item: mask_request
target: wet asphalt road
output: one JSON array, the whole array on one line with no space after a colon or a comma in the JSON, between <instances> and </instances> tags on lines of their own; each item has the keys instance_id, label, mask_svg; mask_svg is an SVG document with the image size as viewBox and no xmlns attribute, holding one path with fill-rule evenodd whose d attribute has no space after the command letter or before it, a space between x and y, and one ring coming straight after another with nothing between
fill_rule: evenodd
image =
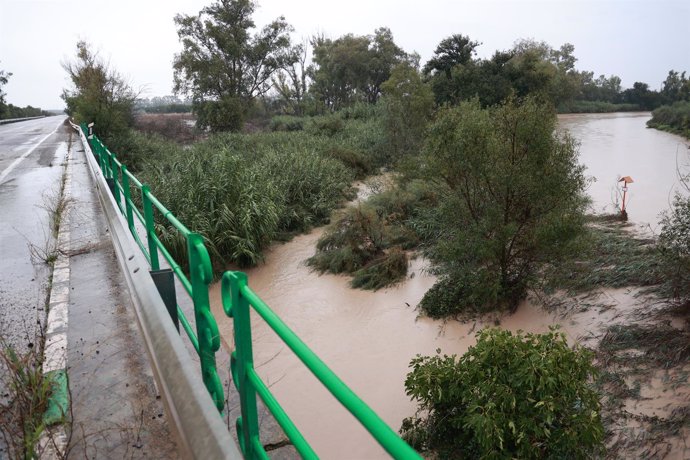
<instances>
[{"instance_id":1,"label":"wet asphalt road","mask_svg":"<svg viewBox=\"0 0 690 460\"><path fill-rule=\"evenodd\" d=\"M0 126L0 337L21 348L32 345L45 317L45 305L50 271L45 263L32 256L32 251L39 255L55 242L50 227L51 219L48 210L57 196L63 171L61 164L67 151L70 132L63 124L65 116L55 116Z\"/></svg>"}]
</instances>

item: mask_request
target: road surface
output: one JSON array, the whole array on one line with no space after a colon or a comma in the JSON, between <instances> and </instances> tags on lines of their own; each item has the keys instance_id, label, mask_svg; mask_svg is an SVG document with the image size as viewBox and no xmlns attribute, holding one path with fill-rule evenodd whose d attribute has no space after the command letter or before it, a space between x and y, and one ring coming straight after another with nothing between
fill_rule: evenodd
<instances>
[{"instance_id":1,"label":"road surface","mask_svg":"<svg viewBox=\"0 0 690 460\"><path fill-rule=\"evenodd\" d=\"M63 124L66 116L55 116L0 126L0 337L21 348L33 346L45 317L45 306L50 269L41 259L41 255L55 242L51 231L51 218L49 210L58 195L63 169L61 164L66 153L70 136L69 130Z\"/></svg>"}]
</instances>

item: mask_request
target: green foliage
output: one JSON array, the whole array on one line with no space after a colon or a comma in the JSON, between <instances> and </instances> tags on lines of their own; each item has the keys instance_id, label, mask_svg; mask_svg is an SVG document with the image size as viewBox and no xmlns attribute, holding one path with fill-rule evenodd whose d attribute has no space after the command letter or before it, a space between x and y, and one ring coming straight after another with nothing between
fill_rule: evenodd
<instances>
[{"instance_id":1,"label":"green foliage","mask_svg":"<svg viewBox=\"0 0 690 460\"><path fill-rule=\"evenodd\" d=\"M313 82L309 91L330 110L338 110L357 102L377 103L381 93L381 86L389 77L394 66L410 58L402 49L395 44L392 33L388 28L383 27L376 30L373 36L357 36L348 34L334 40L319 35L312 40L313 52L313 63L308 70Z\"/></svg>"},{"instance_id":2,"label":"green foliage","mask_svg":"<svg viewBox=\"0 0 690 460\"><path fill-rule=\"evenodd\" d=\"M257 4L251 0L223 0L204 7L198 15L189 16L179 14L174 19L183 50L174 57L175 92L191 95L200 128L209 128L213 131L239 130L255 98L266 93L272 86L271 77L280 69L292 64L297 57L292 51L289 33L293 30L281 16L252 36L250 31L256 27L252 19Z\"/></svg>"},{"instance_id":3,"label":"green foliage","mask_svg":"<svg viewBox=\"0 0 690 460\"><path fill-rule=\"evenodd\" d=\"M326 152L329 156L338 160L353 171L354 171L356 179L363 179L374 171L373 170L372 161L367 157L358 151L347 148L336 146Z\"/></svg>"},{"instance_id":4,"label":"green foliage","mask_svg":"<svg viewBox=\"0 0 690 460\"><path fill-rule=\"evenodd\" d=\"M272 240L280 239L326 221L332 212L343 200L354 174L340 162L323 153L323 145L303 132L290 133L272 133L256 135L223 134L212 136L206 141L183 148L154 136L133 135L132 140L135 147L128 156L139 160L142 181L149 184L154 194L187 226L204 237L216 270L222 270L230 263L252 265L261 260L263 250ZM186 255L185 243L174 229L159 216L159 230L162 234L161 238L177 259L182 261Z\"/></svg>"},{"instance_id":5,"label":"green foliage","mask_svg":"<svg viewBox=\"0 0 690 460\"><path fill-rule=\"evenodd\" d=\"M408 264L408 260L406 252L396 246L388 251L381 257L375 260L365 267L356 271L351 282L352 287L368 290L377 290L389 286L405 279L407 272Z\"/></svg>"},{"instance_id":6,"label":"green foliage","mask_svg":"<svg viewBox=\"0 0 690 460\"><path fill-rule=\"evenodd\" d=\"M317 243L317 253L307 261L308 265L322 272L341 273L352 273L363 268L368 264L384 254L384 223L373 208L365 205L348 207L339 218L327 228L324 234Z\"/></svg>"},{"instance_id":7,"label":"green foliage","mask_svg":"<svg viewBox=\"0 0 690 460\"><path fill-rule=\"evenodd\" d=\"M420 181L412 181L371 196L365 203L347 208L327 229L317 244L317 253L306 262L311 266L322 272L353 274L352 287L376 290L393 284L403 279L407 272L408 261L405 250L414 249L420 244L421 240L414 226L414 219L422 212L437 205L438 196L428 184Z\"/></svg>"},{"instance_id":8,"label":"green foliage","mask_svg":"<svg viewBox=\"0 0 690 460\"><path fill-rule=\"evenodd\" d=\"M23 353L17 350L6 341L5 337L0 336L0 386L4 393L0 399L0 434L3 439L9 458L24 459L38 458L40 452L37 452L38 443L46 427L44 421L44 413L48 407L52 389L50 377L44 374L42 367L42 356L36 346Z\"/></svg>"},{"instance_id":9,"label":"green foliage","mask_svg":"<svg viewBox=\"0 0 690 460\"><path fill-rule=\"evenodd\" d=\"M89 45L83 41L78 41L76 61L63 63L63 67L68 74L73 86L72 90L64 89L62 97L67 106L66 112L75 119L76 123L95 122L95 129L101 139L108 143L112 140L124 135L133 124L133 107L136 96L123 77L101 60L96 53L92 52Z\"/></svg>"},{"instance_id":10,"label":"green foliage","mask_svg":"<svg viewBox=\"0 0 690 460\"><path fill-rule=\"evenodd\" d=\"M662 228L659 238L659 245L662 257L668 270L664 279L670 284L670 294L683 302L690 298L690 252L690 198L676 194L671 210L665 213L661 222Z\"/></svg>"},{"instance_id":11,"label":"green foliage","mask_svg":"<svg viewBox=\"0 0 690 460\"><path fill-rule=\"evenodd\" d=\"M443 198L432 219L436 242L428 252L445 284L463 286L453 290L457 295L448 305L433 305L438 299L430 295L420 304L424 312L437 316L436 312L472 312L516 307L534 281L538 269L544 262L557 260L573 251L575 238L583 231L586 181L574 141L566 134L556 134L556 117L547 105L528 99L521 104L513 101L491 109L481 109L477 100L442 110L429 131L424 175L437 183Z\"/></svg>"},{"instance_id":12,"label":"green foliage","mask_svg":"<svg viewBox=\"0 0 690 460\"><path fill-rule=\"evenodd\" d=\"M558 113L600 113L623 112L629 112L642 110L638 105L626 103L614 103L598 101L575 100L560 104L558 107Z\"/></svg>"},{"instance_id":13,"label":"green foliage","mask_svg":"<svg viewBox=\"0 0 690 460\"><path fill-rule=\"evenodd\" d=\"M279 116L275 116L271 119L270 128L271 131L302 131L309 118L286 115L281 115Z\"/></svg>"},{"instance_id":14,"label":"green foliage","mask_svg":"<svg viewBox=\"0 0 690 460\"><path fill-rule=\"evenodd\" d=\"M477 344L458 359L455 355L418 356L412 360L405 384L407 395L419 403L418 416L404 420L401 430L404 438L420 451L435 451L442 458L484 458L488 459L533 458L590 458L602 453L604 433L600 415L599 396L589 385L596 373L590 352L581 348L570 349L563 333L554 331L544 334L517 334L497 329L484 329L477 334Z\"/></svg>"},{"instance_id":15,"label":"green foliage","mask_svg":"<svg viewBox=\"0 0 690 460\"><path fill-rule=\"evenodd\" d=\"M424 140L426 128L430 120L434 106L433 93L428 85L423 83L420 75L416 68L407 63L403 63L394 68L389 79L381 87L384 94L382 101L386 140L393 158L397 159L411 153L418 153Z\"/></svg>"},{"instance_id":16,"label":"green foliage","mask_svg":"<svg viewBox=\"0 0 690 460\"><path fill-rule=\"evenodd\" d=\"M647 122L647 126L658 129L672 132L683 136L690 139L690 102L677 102L670 106L663 106L656 109L652 112L652 119Z\"/></svg>"}]
</instances>

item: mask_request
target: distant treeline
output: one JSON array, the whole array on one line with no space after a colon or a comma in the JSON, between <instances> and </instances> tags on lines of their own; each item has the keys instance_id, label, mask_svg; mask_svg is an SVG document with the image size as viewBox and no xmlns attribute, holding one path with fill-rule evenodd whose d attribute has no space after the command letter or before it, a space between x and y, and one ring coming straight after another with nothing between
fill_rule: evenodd
<instances>
[{"instance_id":1,"label":"distant treeline","mask_svg":"<svg viewBox=\"0 0 690 460\"><path fill-rule=\"evenodd\" d=\"M14 106L13 104L9 104L5 105L0 103L0 120L4 119L23 118L42 116L47 116L51 114L39 108L36 108L31 106L21 107Z\"/></svg>"},{"instance_id":2,"label":"distant treeline","mask_svg":"<svg viewBox=\"0 0 690 460\"><path fill-rule=\"evenodd\" d=\"M29 105L23 108L15 106L6 102L6 94L3 90L3 86L7 84L12 74L12 73L0 69L0 120L16 118L25 118L45 115L49 115L49 113L42 110L43 109L33 107Z\"/></svg>"},{"instance_id":3,"label":"distant treeline","mask_svg":"<svg viewBox=\"0 0 690 460\"><path fill-rule=\"evenodd\" d=\"M190 101L185 101L173 96L161 96L163 97L143 98L137 99L134 105L134 109L148 113L187 113L192 111L192 105Z\"/></svg>"}]
</instances>

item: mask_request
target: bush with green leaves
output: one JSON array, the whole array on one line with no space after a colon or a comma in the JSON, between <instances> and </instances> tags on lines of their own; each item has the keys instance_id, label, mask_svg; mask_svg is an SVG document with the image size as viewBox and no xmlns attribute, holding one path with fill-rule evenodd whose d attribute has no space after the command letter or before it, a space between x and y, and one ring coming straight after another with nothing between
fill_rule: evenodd
<instances>
[{"instance_id":1,"label":"bush with green leaves","mask_svg":"<svg viewBox=\"0 0 690 460\"><path fill-rule=\"evenodd\" d=\"M652 114L652 119L647 122L648 126L654 128L671 132L682 135L687 138L690 138L690 101L679 101L669 106L667 105L655 109Z\"/></svg>"},{"instance_id":2,"label":"bush with green leaves","mask_svg":"<svg viewBox=\"0 0 690 460\"><path fill-rule=\"evenodd\" d=\"M435 241L428 252L443 283L457 286L453 296L425 296L420 306L429 316L482 312L497 309L515 309L535 280L541 266L546 262L553 262L572 254L578 237L584 230L584 213L587 203L584 191L588 182L579 163L576 143L569 135L556 133L556 117L552 107L528 98L521 102L513 100L489 109L482 109L477 100L442 110L430 129L423 164L425 177L438 186L440 203L428 226L436 232Z\"/></svg>"},{"instance_id":3,"label":"bush with green leaves","mask_svg":"<svg viewBox=\"0 0 690 460\"><path fill-rule=\"evenodd\" d=\"M401 434L413 447L423 452L435 452L439 458L532 459L592 458L602 454L604 434L600 413L600 398L591 385L596 372L592 363L593 353L580 347L570 348L563 333L554 330L544 334L525 334L490 328L477 333L477 343L460 358L454 355L418 356L411 361L411 370L405 382L406 392L419 406L418 415L403 421Z\"/></svg>"},{"instance_id":4,"label":"bush with green leaves","mask_svg":"<svg viewBox=\"0 0 690 460\"><path fill-rule=\"evenodd\" d=\"M674 199L672 208L664 214L661 222L662 228L659 237L659 247L661 251L661 257L667 270L665 278L670 286L668 293L677 299L683 301L690 299L690 283L690 198L677 194Z\"/></svg>"}]
</instances>

